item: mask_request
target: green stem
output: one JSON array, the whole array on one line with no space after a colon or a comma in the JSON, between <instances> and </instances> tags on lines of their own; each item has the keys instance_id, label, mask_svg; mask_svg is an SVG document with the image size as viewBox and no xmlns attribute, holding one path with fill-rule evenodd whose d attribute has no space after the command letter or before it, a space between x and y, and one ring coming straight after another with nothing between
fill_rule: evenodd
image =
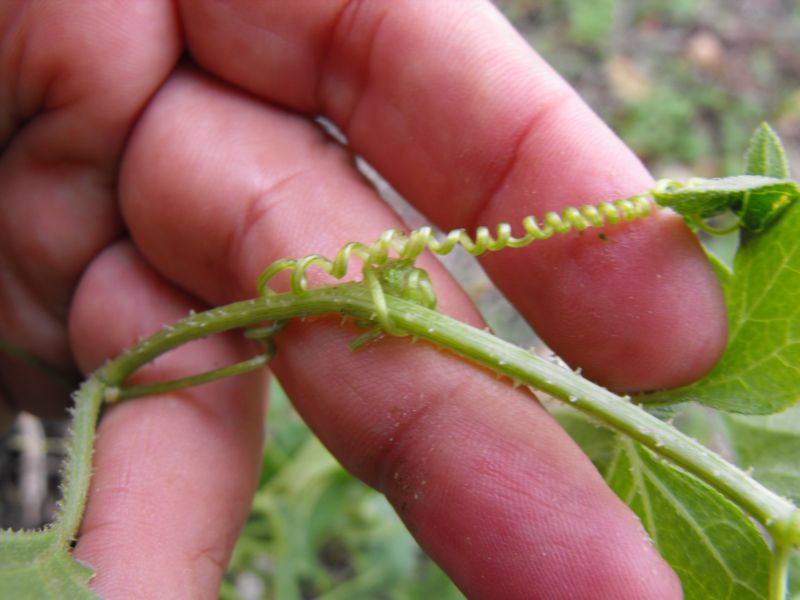
<instances>
[{"instance_id":1,"label":"green stem","mask_svg":"<svg viewBox=\"0 0 800 600\"><path fill-rule=\"evenodd\" d=\"M411 334L452 350L511 378L513 382L527 385L559 399L601 422L612 429L628 436L696 476L737 504L768 529L792 544L800 544L800 532L795 524L799 512L793 503L769 490L738 468L693 439L629 401L583 378L571 371L501 340L493 335L437 313L395 298L387 298L387 304L395 324Z\"/></svg>"},{"instance_id":2,"label":"green stem","mask_svg":"<svg viewBox=\"0 0 800 600\"><path fill-rule=\"evenodd\" d=\"M630 437L698 477L742 508L768 529L783 548L800 543L800 512L790 501L775 494L732 465L691 438L632 403L562 367L535 356L492 335L411 302L392 296L386 296L387 315L396 329L446 348L512 379L515 383L524 384L560 399L613 429ZM230 329L245 327L264 322L323 314L343 314L363 321L374 318L373 298L366 287L356 282L308 290L299 296L288 294L273 295L233 304L192 315L144 340L100 369L81 390L81 397L88 396L95 404L109 386L120 386L138 368L162 354L189 341ZM85 492L86 478L70 478L66 495L70 498ZM91 455L91 440L76 459L84 463L74 471L88 474ZM64 519L75 516L67 513L76 505L65 499ZM78 424L76 428L76 449L79 435L86 435L87 428ZM82 492L73 490L71 486L84 486ZM96 418L96 411L82 418Z\"/></svg>"},{"instance_id":3,"label":"green stem","mask_svg":"<svg viewBox=\"0 0 800 600\"><path fill-rule=\"evenodd\" d=\"M266 354L262 354L247 360L199 374L169 381L118 388L114 387L108 388L106 392L106 398L109 403L119 400L125 400L150 395L159 394L212 382L229 377L244 374L266 365L271 358L272 352Z\"/></svg>"},{"instance_id":4,"label":"green stem","mask_svg":"<svg viewBox=\"0 0 800 600\"><path fill-rule=\"evenodd\" d=\"M769 600L785 600L787 596L787 587L789 560L791 555L792 547L788 545L780 544L776 543L773 549L772 562L770 566L769 595Z\"/></svg>"},{"instance_id":5,"label":"green stem","mask_svg":"<svg viewBox=\"0 0 800 600\"><path fill-rule=\"evenodd\" d=\"M76 536L84 509L91 477L95 429L97 420L104 398L105 385L92 376L80 386L74 396L75 400L71 424L71 428L64 465L64 477L62 485L63 496L59 506L55 529L57 542L65 548Z\"/></svg>"}]
</instances>

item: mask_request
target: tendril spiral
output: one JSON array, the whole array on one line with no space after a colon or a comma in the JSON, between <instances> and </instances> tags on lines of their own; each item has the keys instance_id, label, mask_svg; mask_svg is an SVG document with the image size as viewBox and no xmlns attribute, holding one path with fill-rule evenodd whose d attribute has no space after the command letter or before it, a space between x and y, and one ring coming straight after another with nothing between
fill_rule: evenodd
<instances>
[{"instance_id":1,"label":"tendril spiral","mask_svg":"<svg viewBox=\"0 0 800 600\"><path fill-rule=\"evenodd\" d=\"M363 266L364 279L375 289L375 272L386 266L399 262L410 266L427 249L439 255L448 254L458 245L474 256L505 249L525 247L534 241L547 239L556 234L564 234L646 217L652 210L651 198L645 193L633 197L600 204L566 208L561 213L547 212L540 223L534 216L527 216L521 221L525 233L519 237L513 236L511 226L506 223L499 224L493 236L489 228L482 226L476 229L474 238L463 228L455 229L439 239L431 226L425 226L407 233L397 228L385 231L376 241L369 245L358 242L351 242L343 246L332 260L320 255L311 255L298 259L281 259L271 264L258 278L258 292L265 295L273 293L267 285L275 276L284 271L291 270L290 288L293 294L301 296L307 289L307 270L314 265L337 280L347 275L351 257L359 259ZM418 281L420 277L412 275L405 280Z\"/></svg>"}]
</instances>

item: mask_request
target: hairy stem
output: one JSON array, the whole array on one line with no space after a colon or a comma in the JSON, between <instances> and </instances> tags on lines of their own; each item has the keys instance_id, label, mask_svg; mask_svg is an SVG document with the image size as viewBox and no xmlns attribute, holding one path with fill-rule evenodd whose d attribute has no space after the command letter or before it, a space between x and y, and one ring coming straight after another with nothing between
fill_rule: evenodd
<instances>
[{"instance_id":1,"label":"hairy stem","mask_svg":"<svg viewBox=\"0 0 800 600\"><path fill-rule=\"evenodd\" d=\"M490 334L409 301L386 295L387 314L396 329L450 350L472 361L486 366L514 381L545 392L566 402L614 430L626 435L693 474L745 510L770 531L784 548L800 543L800 512L791 502L767 489L738 468L671 426L626 399L616 395L567 369L535 356ZM144 340L100 369L78 392L73 453L67 465L68 475L60 523L69 537L77 530L89 479L94 426L103 396L111 388L118 387L124 390L123 383L137 369L157 357L189 341L227 330L298 317L327 314L343 314L363 321L375 318L372 297L365 286L353 282L306 291L302 295L278 294L233 304L192 315Z\"/></svg>"},{"instance_id":2,"label":"hairy stem","mask_svg":"<svg viewBox=\"0 0 800 600\"><path fill-rule=\"evenodd\" d=\"M769 600L785 600L787 596L787 583L788 577L789 559L791 555L792 547L780 544L776 544L773 549L772 564L770 565Z\"/></svg>"},{"instance_id":3,"label":"hairy stem","mask_svg":"<svg viewBox=\"0 0 800 600\"><path fill-rule=\"evenodd\" d=\"M389 317L396 328L450 350L510 378L514 381L545 392L568 403L611 428L632 438L706 482L741 507L771 531L778 532L791 543L799 542L795 527L786 527L797 509L792 503L767 489L742 471L670 425L654 417L640 407L566 369L501 340L490 334L408 301L392 296L386 296ZM311 315L338 313L364 320L373 317L372 297L363 285L347 283L306 291L301 295L279 294L233 304L188 317L145 340L101 369L96 376L109 385L119 385L134 371L157 356L188 341L214 333L264 322Z\"/></svg>"},{"instance_id":4,"label":"hairy stem","mask_svg":"<svg viewBox=\"0 0 800 600\"><path fill-rule=\"evenodd\" d=\"M64 477L62 485L63 495L56 520L56 532L57 540L61 546L66 547L76 536L81 520L90 483L95 430L98 416L103 402L105 386L93 376L82 384L74 396L74 404L70 434L64 466Z\"/></svg>"},{"instance_id":5,"label":"hairy stem","mask_svg":"<svg viewBox=\"0 0 800 600\"><path fill-rule=\"evenodd\" d=\"M161 394L180 389L191 387L250 372L266 365L272 353L259 355L247 360L199 374L169 381L138 385L122 388L111 387L107 389L105 395L108 402L131 399L148 395Z\"/></svg>"},{"instance_id":6,"label":"hairy stem","mask_svg":"<svg viewBox=\"0 0 800 600\"><path fill-rule=\"evenodd\" d=\"M569 404L612 429L628 436L696 476L742 508L774 534L791 544L800 543L800 533L795 523L800 513L793 503L769 490L738 468L690 437L645 411L642 407L587 380L572 371L536 356L483 331L399 299L387 297L387 304L395 324L411 334L428 340L507 376L514 381L545 392Z\"/></svg>"}]
</instances>

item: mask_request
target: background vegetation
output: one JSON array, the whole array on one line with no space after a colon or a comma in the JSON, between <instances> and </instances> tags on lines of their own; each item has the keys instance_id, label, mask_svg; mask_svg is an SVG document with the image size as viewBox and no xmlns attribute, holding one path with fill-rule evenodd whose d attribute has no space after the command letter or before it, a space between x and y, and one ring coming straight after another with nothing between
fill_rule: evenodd
<instances>
[{"instance_id":1,"label":"background vegetation","mask_svg":"<svg viewBox=\"0 0 800 600\"><path fill-rule=\"evenodd\" d=\"M503 0L496 2L522 33L580 92L587 101L645 161L657 177L713 176L731 174L741 167L741 153L750 133L761 120L769 120L783 137L796 174L800 160L800 6L799 0ZM279 388L274 386L259 490L220 595L227 600L315 598L447 599L463 597L421 552L382 497L347 475L304 426ZM52 514L60 440L60 426L23 416L0 448L0 527L38 526ZM532 343L531 334L521 336L513 315L481 277L472 272L461 275L486 309L495 329L520 343Z\"/></svg>"}]
</instances>

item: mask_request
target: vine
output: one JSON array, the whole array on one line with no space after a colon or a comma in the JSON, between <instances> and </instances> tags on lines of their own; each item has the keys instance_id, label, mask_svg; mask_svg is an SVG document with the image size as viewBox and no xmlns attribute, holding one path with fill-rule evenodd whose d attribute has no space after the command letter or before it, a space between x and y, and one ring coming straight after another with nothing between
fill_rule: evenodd
<instances>
[{"instance_id":1,"label":"vine","mask_svg":"<svg viewBox=\"0 0 800 600\"><path fill-rule=\"evenodd\" d=\"M479 256L488 251L498 251L508 248L522 248L537 240L545 240L556 234L563 234L645 217L651 213L651 202L647 195L642 194L630 198L593 205L585 205L579 208L569 207L560 213L548 212L540 224L534 216L526 216L521 223L525 233L522 237L513 237L510 223L498 224L494 237L486 226L479 226L473 238L464 228L452 230L442 240L438 239L432 227L425 226L407 233L398 229L388 229L371 246L356 241L344 245L336 254L334 260L318 255L310 255L300 259L280 259L268 267L258 278L258 290L263 294L269 294L268 282L283 270L292 270L291 289L296 296L307 290L306 270L310 267L316 265L335 278L340 280L347 274L350 257L358 257L364 265L364 272L390 263L390 252L397 254L395 260L411 265L427 249L444 256L460 245L473 256ZM402 294L419 283L403 279L398 286L392 286L392 290Z\"/></svg>"},{"instance_id":2,"label":"vine","mask_svg":"<svg viewBox=\"0 0 800 600\"><path fill-rule=\"evenodd\" d=\"M11 589L23 589L20 547L39 557L44 572L47 568L46 556L62 561L80 523L90 479L94 429L102 404L204 383L264 366L275 352L274 338L292 318L333 313L351 317L371 330L353 343L356 348L381 333L419 338L456 353L520 384L545 392L646 448L637 460L677 481L693 475L689 488L706 503L720 503L729 519L738 519L737 505L768 531L773 543L768 587L771 600L784 599L790 552L800 544L800 510L790 501L754 480L751 476L626 397L620 397L575 373L437 312L435 294L426 272L414 264L425 249L445 255L459 245L474 256L507 248L518 248L556 235L645 218L653 212L653 203L680 212L690 224L708 231L721 231L711 222L722 212L730 212L745 236L743 243L795 223L784 218L800 196L800 188L789 178L782 151L776 135L765 125L753 136L746 160L746 175L719 179L696 179L684 184L662 180L649 192L625 199L548 214L541 221L529 216L522 221L523 235L515 238L508 223L497 226L494 236L486 226L477 229L474 238L460 228L439 239L429 226L406 233L392 228L370 245L354 241L342 247L332 260L318 255L276 261L265 270L257 282L261 297L193 314L147 338L94 373L76 393L71 446L65 465L64 498L53 530L0 536L0 580ZM186 342L231 329L243 329L248 337L264 341L266 353L236 364L178 380L127 387L124 382L140 367ZM362 261L362 280L309 288L307 272L313 265L337 280L347 276L351 257ZM70 597L91 597L84 585L90 573L75 565L58 571L80 590ZM279 294L268 287L275 275L290 270L290 291ZM657 455L683 470L666 471L667 467L651 461L651 455ZM619 457L609 481L623 486ZM745 518L740 524L744 535L759 535ZM629 440L627 453L640 452ZM796 275L798 267L792 263L787 269Z\"/></svg>"}]
</instances>

